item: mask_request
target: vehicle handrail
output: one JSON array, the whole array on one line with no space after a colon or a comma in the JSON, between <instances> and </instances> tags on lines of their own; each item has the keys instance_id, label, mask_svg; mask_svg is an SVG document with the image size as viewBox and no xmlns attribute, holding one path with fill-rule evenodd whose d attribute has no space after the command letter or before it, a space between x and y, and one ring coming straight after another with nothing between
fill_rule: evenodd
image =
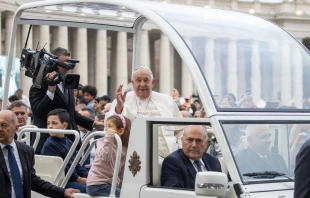
<instances>
[{"instance_id":1,"label":"vehicle handrail","mask_svg":"<svg viewBox=\"0 0 310 198\"><path fill-rule=\"evenodd\" d=\"M80 149L78 153L64 179L60 187L62 187L64 188L67 183L80 159L82 154L86 147L88 143L93 137L98 136L105 136L106 132L104 131L100 131L102 132L94 132L87 136L85 140L84 140ZM111 190L110 197L115 197L115 192L117 181L119 171L120 167L120 163L122 150L122 143L120 138L118 134L114 133L116 134L114 136L117 143L117 150L115 166L113 176Z\"/></svg>"},{"instance_id":2,"label":"vehicle handrail","mask_svg":"<svg viewBox=\"0 0 310 198\"><path fill-rule=\"evenodd\" d=\"M60 187L64 188L72 174L76 166L80 160L81 157L89 141L95 136L105 136L106 133L103 131L99 131L101 132L93 132L85 138L76 156L75 157L74 161L72 162L71 166L68 171Z\"/></svg>"},{"instance_id":3,"label":"vehicle handrail","mask_svg":"<svg viewBox=\"0 0 310 198\"><path fill-rule=\"evenodd\" d=\"M22 129L27 128L39 128L35 125L26 125L19 127L19 133L17 141L20 141L26 143L28 145L30 145L30 134L28 137L26 134L26 138L21 139L23 138L22 137L24 133L22 134L20 133ZM36 134L35 144L37 141L36 147L38 143L40 138L40 134L38 131Z\"/></svg>"},{"instance_id":4,"label":"vehicle handrail","mask_svg":"<svg viewBox=\"0 0 310 198\"><path fill-rule=\"evenodd\" d=\"M89 156L92 149L95 145L97 141L98 140L94 140L89 147L82 157L81 162L80 160L80 165L83 165L87 158Z\"/></svg>"},{"instance_id":5,"label":"vehicle handrail","mask_svg":"<svg viewBox=\"0 0 310 198\"><path fill-rule=\"evenodd\" d=\"M75 139L66 157L63 162L59 171L53 182L55 185L58 183L61 176L62 171L64 171L71 157L75 151L80 139L79 132L75 130L66 130L54 129L30 128L25 128L21 130L21 133L28 132L32 132L47 133L66 134L70 134L75 135Z\"/></svg>"}]
</instances>

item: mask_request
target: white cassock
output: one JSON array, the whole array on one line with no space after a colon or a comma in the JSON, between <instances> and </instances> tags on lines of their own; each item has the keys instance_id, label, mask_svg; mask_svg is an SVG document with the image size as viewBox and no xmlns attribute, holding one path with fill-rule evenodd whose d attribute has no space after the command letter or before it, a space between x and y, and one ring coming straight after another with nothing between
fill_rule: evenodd
<instances>
[{"instance_id":1,"label":"white cassock","mask_svg":"<svg viewBox=\"0 0 310 198\"><path fill-rule=\"evenodd\" d=\"M127 93L122 113L125 116L133 122L137 117L158 117L169 118L176 117L183 118L176 104L171 96L153 91L150 97L142 100L136 96L135 92L132 91ZM178 143L178 139L180 139L183 133L183 129L177 132L171 129L170 131L168 127L160 127L158 144L159 146L159 156L164 157L164 158L179 148ZM112 115L115 115L115 107L117 103L114 99L108 115L106 118Z\"/></svg>"}]
</instances>

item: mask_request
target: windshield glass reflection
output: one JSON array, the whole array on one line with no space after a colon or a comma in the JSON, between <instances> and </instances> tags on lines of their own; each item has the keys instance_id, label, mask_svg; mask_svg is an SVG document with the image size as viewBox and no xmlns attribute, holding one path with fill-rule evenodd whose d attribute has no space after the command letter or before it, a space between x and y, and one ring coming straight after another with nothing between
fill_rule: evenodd
<instances>
[{"instance_id":1,"label":"windshield glass reflection","mask_svg":"<svg viewBox=\"0 0 310 198\"><path fill-rule=\"evenodd\" d=\"M203 7L191 7L179 5L169 5L161 6L150 3L148 6L168 21L181 36L191 51L205 77L214 98L214 101L218 109L230 109L231 111L258 110L277 110L281 111L301 109L309 109L310 105L310 90L306 88L310 82L310 58L306 49L294 38L289 34L277 26L263 19L251 15L229 11L201 8Z\"/></svg>"},{"instance_id":2,"label":"windshield glass reflection","mask_svg":"<svg viewBox=\"0 0 310 198\"><path fill-rule=\"evenodd\" d=\"M238 170L244 181L264 179L272 179L266 176L268 175L257 177L244 176L244 174L271 171L275 171L279 173L282 173L290 177L294 177L295 160L297 154L301 147L310 137L310 124L224 124L223 127L232 152L233 153ZM274 177L278 179L282 177Z\"/></svg>"}]
</instances>

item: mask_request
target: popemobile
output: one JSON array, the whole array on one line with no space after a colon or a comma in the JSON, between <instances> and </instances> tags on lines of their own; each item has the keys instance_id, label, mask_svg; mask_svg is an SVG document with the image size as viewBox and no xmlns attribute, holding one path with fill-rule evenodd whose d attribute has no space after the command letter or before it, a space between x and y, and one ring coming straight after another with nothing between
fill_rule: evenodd
<instances>
[{"instance_id":1,"label":"popemobile","mask_svg":"<svg viewBox=\"0 0 310 198\"><path fill-rule=\"evenodd\" d=\"M167 36L185 64L206 112L206 118L158 118L142 117L135 120L132 125L120 198L178 198L213 197L286 198L293 197L294 189L294 171L296 155L303 142L295 140L309 123L310 110L304 105L306 96L310 95L309 85L310 81L310 56L306 48L292 35L273 23L255 16L237 12L155 2L119 0L49 0L23 4L15 13L12 35L16 35L17 25L22 24L79 27L133 33L132 73L140 64L142 26L151 24L155 26ZM215 144L221 153L217 156L221 164L222 172L209 171L196 173L195 190L172 188L161 186L161 160L158 156L158 131L162 126L168 130L182 129L187 125L209 125L208 133L216 138ZM36 156L36 164L37 174L55 184L64 187L73 169L64 177L65 160L60 162L53 158L46 159L42 156ZM247 148L265 149L269 162L259 164L251 153L246 152ZM10 77L16 37L13 36L10 43L8 64L5 76ZM106 134L102 132L95 132L86 139L75 159L74 164L85 162L84 155L81 161L82 153L92 136ZM6 77L2 110L6 107L10 79ZM25 128L20 132L47 132L36 128ZM82 15L82 8L90 10L97 16ZM237 98L237 103L230 105L229 95ZM79 198L92 196L84 194L74 194ZM115 190L116 176L111 187ZM40 52L28 50L33 55ZM120 163L116 163L116 175ZM122 150L118 149L118 160ZM32 197L41 197L34 193ZM24 65L27 70L33 69ZM109 197L115 197L113 192ZM52 166L54 168L41 168ZM161 70L160 74L166 72ZM122 16L126 16L126 21ZM46 52L44 56L49 56Z\"/></svg>"}]
</instances>

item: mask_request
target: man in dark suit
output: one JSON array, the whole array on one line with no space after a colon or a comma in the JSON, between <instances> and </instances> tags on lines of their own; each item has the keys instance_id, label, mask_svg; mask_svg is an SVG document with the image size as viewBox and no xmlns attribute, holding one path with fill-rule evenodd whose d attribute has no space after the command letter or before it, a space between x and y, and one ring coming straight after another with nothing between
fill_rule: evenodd
<instances>
[{"instance_id":1,"label":"man in dark suit","mask_svg":"<svg viewBox=\"0 0 310 198\"><path fill-rule=\"evenodd\" d=\"M0 153L0 198L6 198L10 197L15 198L31 198L31 190L35 191L45 196L54 197L64 197L73 198L73 194L80 191L73 189L63 189L41 179L36 175L34 167L34 152L33 148L23 143L14 140L14 135L18 130L18 126L17 119L16 115L12 112L8 110L0 111L0 144L1 148Z\"/></svg>"},{"instance_id":2,"label":"man in dark suit","mask_svg":"<svg viewBox=\"0 0 310 198\"><path fill-rule=\"evenodd\" d=\"M287 166L282 156L276 153L271 152L272 135L270 129L268 125L260 124L252 124L247 126L246 131L248 146L248 148L240 152L235 156L237 165L241 174L256 172L272 171L276 171L282 173L287 173Z\"/></svg>"},{"instance_id":3,"label":"man in dark suit","mask_svg":"<svg viewBox=\"0 0 310 198\"><path fill-rule=\"evenodd\" d=\"M194 189L196 174L197 172L208 171L214 171L221 172L221 167L218 159L206 153L205 152L207 145L208 138L207 137L206 130L203 126L199 125L189 125L185 130L182 139L182 148L172 153L164 159L162 166L161 181L161 185L169 187L182 188Z\"/></svg>"},{"instance_id":4,"label":"man in dark suit","mask_svg":"<svg viewBox=\"0 0 310 198\"><path fill-rule=\"evenodd\" d=\"M50 79L49 84L43 80L41 84L41 89L34 86L30 87L30 101L33 113L34 120L34 124L39 128L47 128L47 116L50 111L56 109L66 109L70 116L70 122L68 128L74 130L78 130L77 124L91 131L94 127L99 130L104 128L103 123L97 122L81 115L75 111L74 93L73 89L65 89L62 83L54 84L57 79L57 73L63 74L67 74L70 70L64 68L58 65L58 72L54 71L46 75L46 78ZM53 54L57 56L60 62L66 62L70 57L70 52L66 49L59 47L52 51ZM35 153L40 153L44 143L49 136L49 134L45 133L41 135L40 140ZM74 135L68 135L68 138L72 141L74 141ZM35 139L35 134L32 134L31 141L33 143Z\"/></svg>"},{"instance_id":5,"label":"man in dark suit","mask_svg":"<svg viewBox=\"0 0 310 198\"><path fill-rule=\"evenodd\" d=\"M309 169L310 163L310 140L309 140L304 143L296 157L295 177L295 185L294 198L309 198L310 196L310 173Z\"/></svg>"}]
</instances>

